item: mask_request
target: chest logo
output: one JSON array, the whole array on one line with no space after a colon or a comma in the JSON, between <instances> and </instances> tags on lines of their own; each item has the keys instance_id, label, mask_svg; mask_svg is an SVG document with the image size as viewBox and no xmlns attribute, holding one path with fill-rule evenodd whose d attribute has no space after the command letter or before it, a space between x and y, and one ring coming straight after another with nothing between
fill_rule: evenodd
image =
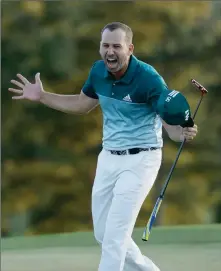
<instances>
[{"instance_id":1,"label":"chest logo","mask_svg":"<svg viewBox=\"0 0 221 271\"><path fill-rule=\"evenodd\" d=\"M127 95L123 98L123 100L128 102L132 102L130 95L129 94Z\"/></svg>"}]
</instances>

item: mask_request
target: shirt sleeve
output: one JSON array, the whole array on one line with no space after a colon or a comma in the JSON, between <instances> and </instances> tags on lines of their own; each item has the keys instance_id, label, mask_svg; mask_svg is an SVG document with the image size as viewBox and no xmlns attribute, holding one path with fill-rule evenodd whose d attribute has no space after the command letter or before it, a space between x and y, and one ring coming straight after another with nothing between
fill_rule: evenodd
<instances>
[{"instance_id":1,"label":"shirt sleeve","mask_svg":"<svg viewBox=\"0 0 221 271\"><path fill-rule=\"evenodd\" d=\"M91 69L89 73L88 77L82 88L83 93L87 96L94 99L98 99L98 97L95 91L93 83L94 69L95 64L94 64Z\"/></svg>"},{"instance_id":2,"label":"shirt sleeve","mask_svg":"<svg viewBox=\"0 0 221 271\"><path fill-rule=\"evenodd\" d=\"M155 75L154 75L151 81L151 85L148 90L147 95L147 101L152 107L155 112L157 109L157 103L160 96L164 91L168 91L169 90L167 85L162 77L158 74L157 74Z\"/></svg>"}]
</instances>

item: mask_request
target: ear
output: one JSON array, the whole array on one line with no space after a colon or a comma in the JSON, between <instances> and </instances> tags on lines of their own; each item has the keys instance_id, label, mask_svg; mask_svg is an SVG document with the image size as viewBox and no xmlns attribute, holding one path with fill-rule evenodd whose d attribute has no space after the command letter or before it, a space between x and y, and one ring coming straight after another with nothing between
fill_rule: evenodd
<instances>
[{"instance_id":1,"label":"ear","mask_svg":"<svg viewBox=\"0 0 221 271\"><path fill-rule=\"evenodd\" d=\"M134 46L135 45L131 44L130 43L129 48L130 55L132 55L134 50Z\"/></svg>"},{"instance_id":2,"label":"ear","mask_svg":"<svg viewBox=\"0 0 221 271\"><path fill-rule=\"evenodd\" d=\"M102 42L100 41L99 52L101 56L101 50Z\"/></svg>"}]
</instances>

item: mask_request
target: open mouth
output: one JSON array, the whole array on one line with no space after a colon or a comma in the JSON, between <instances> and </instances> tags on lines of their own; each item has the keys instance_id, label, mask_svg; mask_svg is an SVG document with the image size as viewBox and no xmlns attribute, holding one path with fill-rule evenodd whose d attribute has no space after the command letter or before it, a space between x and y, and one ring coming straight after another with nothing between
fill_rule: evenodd
<instances>
[{"instance_id":1,"label":"open mouth","mask_svg":"<svg viewBox=\"0 0 221 271\"><path fill-rule=\"evenodd\" d=\"M117 64L117 59L111 58L107 58L107 64L109 68L111 68Z\"/></svg>"}]
</instances>

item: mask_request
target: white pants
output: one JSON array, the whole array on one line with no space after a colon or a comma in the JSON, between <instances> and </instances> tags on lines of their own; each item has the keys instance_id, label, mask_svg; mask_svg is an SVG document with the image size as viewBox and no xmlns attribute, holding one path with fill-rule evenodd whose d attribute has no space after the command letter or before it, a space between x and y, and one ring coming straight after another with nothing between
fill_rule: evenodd
<instances>
[{"instance_id":1,"label":"white pants","mask_svg":"<svg viewBox=\"0 0 221 271\"><path fill-rule=\"evenodd\" d=\"M141 207L145 199L152 187L157 176L161 164L162 152L159 148L158 150L141 152L133 155L115 155L103 149L98 157L97 170L92 192L92 212L95 238L102 246L102 253L98 271L159 271L159 268L148 258L142 255L138 247L134 242L131 237L136 220Z\"/></svg>"}]
</instances>

